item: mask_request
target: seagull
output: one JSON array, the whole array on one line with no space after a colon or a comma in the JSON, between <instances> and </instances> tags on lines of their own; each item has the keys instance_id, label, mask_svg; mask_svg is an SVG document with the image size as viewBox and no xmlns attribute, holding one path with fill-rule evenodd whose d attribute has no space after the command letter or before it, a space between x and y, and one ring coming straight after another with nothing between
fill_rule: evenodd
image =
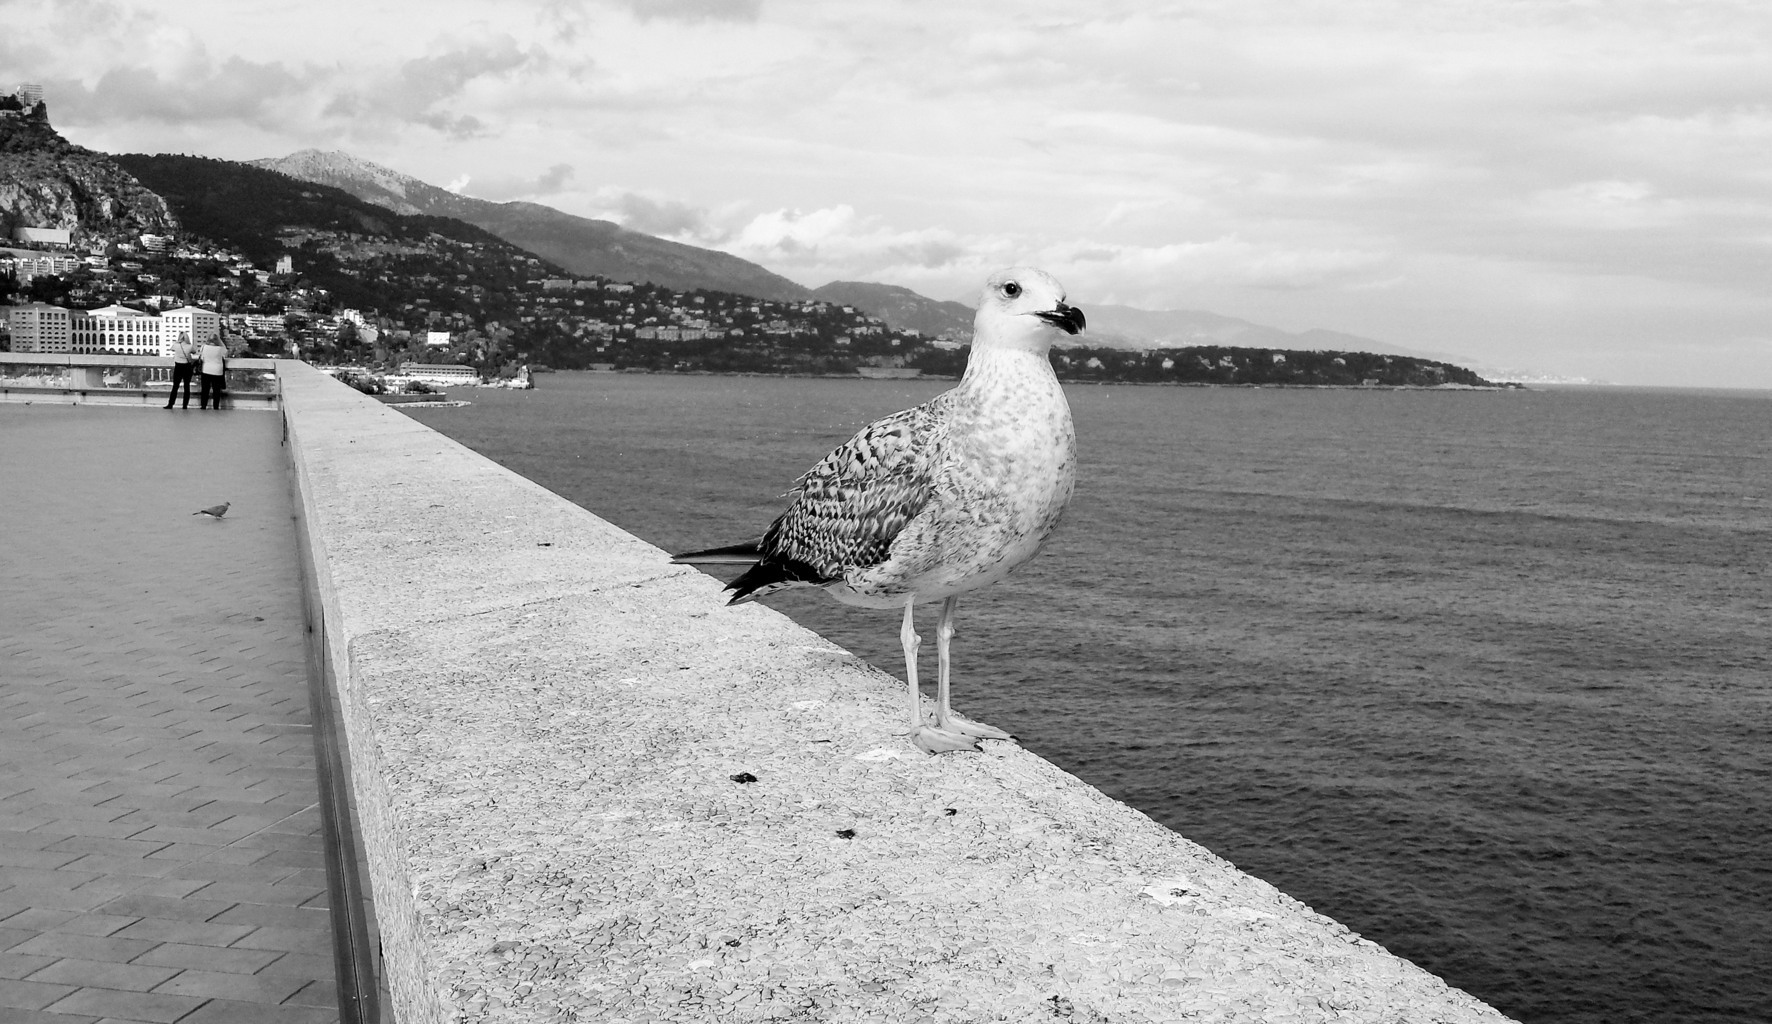
<instances>
[{"instance_id":1,"label":"seagull","mask_svg":"<svg viewBox=\"0 0 1772 1024\"><path fill-rule=\"evenodd\" d=\"M208 516L214 519L218 520L222 519L229 509L231 502L225 502L220 504L202 509L192 513L193 516L202 515Z\"/></svg>"},{"instance_id":2,"label":"seagull","mask_svg":"<svg viewBox=\"0 0 1772 1024\"><path fill-rule=\"evenodd\" d=\"M1075 436L1068 405L1047 357L1052 343L1086 328L1084 312L1068 304L1061 284L1039 268L1013 267L991 274L980 295L969 362L959 385L921 405L872 422L800 477L788 492L791 504L757 541L676 555L674 562L747 564L751 567L728 585L733 605L791 588L818 587L845 605L902 610L901 640L905 656L912 743L927 753L977 749L979 739L1011 739L1007 733L954 715L949 698L950 643L957 597L1000 580L1035 555L1056 526L1075 486ZM942 601L937 634L939 672L934 725L925 718L918 681L918 637L912 611L919 601Z\"/></svg>"}]
</instances>

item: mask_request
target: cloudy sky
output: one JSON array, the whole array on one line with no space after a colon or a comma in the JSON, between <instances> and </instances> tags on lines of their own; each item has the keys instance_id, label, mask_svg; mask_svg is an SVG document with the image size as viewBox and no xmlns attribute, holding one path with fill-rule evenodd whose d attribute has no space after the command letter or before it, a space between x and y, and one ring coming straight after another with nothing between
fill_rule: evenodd
<instances>
[{"instance_id":1,"label":"cloudy sky","mask_svg":"<svg viewBox=\"0 0 1772 1024\"><path fill-rule=\"evenodd\" d=\"M484 199L528 199L749 258L809 286L845 278L900 283L941 299L971 295L988 270L1011 262L1041 264L1061 277L1075 302L1210 310L1294 330L1323 326L1493 366L1630 383L1772 387L1772 5L1753 0L1558 2L1554 0L1128 3L752 0L434 0L421 4L323 0L0 0L0 75L45 85L53 121L70 140L105 152L170 151L243 159L336 148Z\"/></svg>"}]
</instances>

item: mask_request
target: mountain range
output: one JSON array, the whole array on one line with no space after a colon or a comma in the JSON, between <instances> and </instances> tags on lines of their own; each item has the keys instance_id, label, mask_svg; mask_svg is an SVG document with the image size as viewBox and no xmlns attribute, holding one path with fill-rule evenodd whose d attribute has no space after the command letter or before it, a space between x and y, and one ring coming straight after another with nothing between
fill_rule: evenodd
<instances>
[{"instance_id":1,"label":"mountain range","mask_svg":"<svg viewBox=\"0 0 1772 1024\"><path fill-rule=\"evenodd\" d=\"M915 330L926 336L969 336L974 310L966 303L933 299L907 288L871 282L835 281L812 290L735 255L650 236L609 221L576 216L535 202L495 202L462 195L347 153L305 149L283 157L254 160L249 164L305 182L334 187L363 201L400 214L448 218L465 222L573 273L682 290L705 289L780 301L819 300L856 307L900 330ZM0 140L0 227L110 225L123 235L142 232L165 233L181 226L164 201L102 155L62 141L41 112L9 113ZM1143 349L1205 345L1374 352L1451 361L1457 356L1413 351L1363 337L1318 329L1294 333L1237 318L1196 310L1151 310L1088 303L1089 332L1077 341L1098 348Z\"/></svg>"},{"instance_id":2,"label":"mountain range","mask_svg":"<svg viewBox=\"0 0 1772 1024\"><path fill-rule=\"evenodd\" d=\"M635 232L608 221L575 216L534 202L495 202L461 195L343 152L306 149L287 156L250 161L254 165L317 184L332 186L398 213L449 217L470 223L574 273L624 281L645 282L681 290L701 288L779 300L809 299L811 290L739 257Z\"/></svg>"},{"instance_id":3,"label":"mountain range","mask_svg":"<svg viewBox=\"0 0 1772 1024\"><path fill-rule=\"evenodd\" d=\"M931 299L905 287L870 282L836 281L812 290L737 256L641 234L608 221L579 217L534 202L495 202L464 196L344 152L306 149L282 157L256 160L250 163L302 180L335 187L394 212L452 217L480 227L496 236L574 272L681 289L704 288L779 300L818 299L859 308L897 328L936 337L949 332L969 338L974 311L968 303ZM1216 345L1373 352L1455 361L1457 356L1412 351L1369 338L1320 329L1294 333L1233 317L1197 310L1151 310L1088 303L1089 331L1078 343L1122 349Z\"/></svg>"}]
</instances>

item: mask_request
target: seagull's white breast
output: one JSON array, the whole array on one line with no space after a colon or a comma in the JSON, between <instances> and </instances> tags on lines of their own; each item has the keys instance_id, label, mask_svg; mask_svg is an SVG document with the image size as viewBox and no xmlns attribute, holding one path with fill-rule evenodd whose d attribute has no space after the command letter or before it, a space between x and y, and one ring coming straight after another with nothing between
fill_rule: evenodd
<instances>
[{"instance_id":1,"label":"seagull's white breast","mask_svg":"<svg viewBox=\"0 0 1772 1024\"><path fill-rule=\"evenodd\" d=\"M907 595L924 601L970 591L1000 580L1035 554L1054 529L1075 487L1075 435L1064 393L1042 354L1011 351L973 354L974 365L961 385L930 404L941 418L943 442L930 453L931 500L893 541L888 559L879 565L851 570L830 593L847 603L880 607L901 605Z\"/></svg>"}]
</instances>

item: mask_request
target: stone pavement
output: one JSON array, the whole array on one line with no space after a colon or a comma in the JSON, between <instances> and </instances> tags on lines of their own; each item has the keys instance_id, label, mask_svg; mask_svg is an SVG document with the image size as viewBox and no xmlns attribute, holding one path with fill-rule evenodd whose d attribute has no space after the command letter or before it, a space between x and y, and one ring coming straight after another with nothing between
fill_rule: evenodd
<instances>
[{"instance_id":1,"label":"stone pavement","mask_svg":"<svg viewBox=\"0 0 1772 1024\"><path fill-rule=\"evenodd\" d=\"M74 1024L81 1021L331 1023L338 1020L304 654L300 581L279 416L247 411L205 412L34 405L0 407L0 1024ZM222 522L189 513L224 500L234 505Z\"/></svg>"}]
</instances>

